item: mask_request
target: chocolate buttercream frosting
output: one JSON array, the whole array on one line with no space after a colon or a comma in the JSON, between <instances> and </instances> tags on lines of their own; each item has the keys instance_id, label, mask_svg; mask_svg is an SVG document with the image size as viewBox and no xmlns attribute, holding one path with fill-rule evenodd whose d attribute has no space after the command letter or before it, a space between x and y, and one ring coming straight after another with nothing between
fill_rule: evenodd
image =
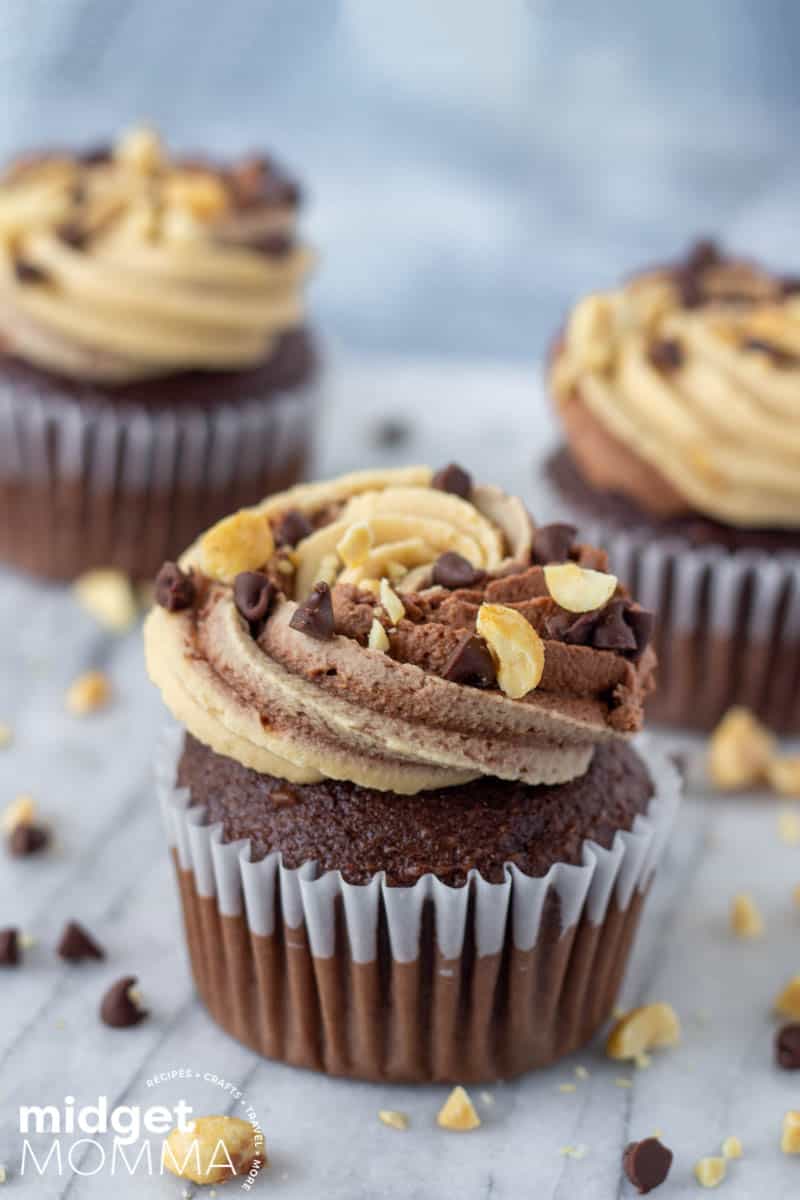
<instances>
[{"instance_id":1,"label":"chocolate buttercream frosting","mask_svg":"<svg viewBox=\"0 0 800 1200\"><path fill-rule=\"evenodd\" d=\"M4 352L33 366L79 382L124 385L181 372L246 370L262 365L303 322L302 286L311 266L311 252L294 238L299 193L296 185L266 158L252 157L224 167L201 159L171 159L155 133L137 128L98 154L48 152L16 159L0 179L0 338Z\"/></svg>"},{"instance_id":2,"label":"chocolate buttercream frosting","mask_svg":"<svg viewBox=\"0 0 800 1200\"><path fill-rule=\"evenodd\" d=\"M655 657L648 644L650 621L609 571L605 554L560 529L542 537L521 501L495 488L471 483L449 492L430 468L364 472L293 489L228 518L204 534L178 563L196 585L190 608L156 607L147 619L145 635L148 670L174 714L201 743L257 772L303 786L330 779L380 791L407 794L456 786L484 777L533 785L561 783L585 775L597 745L629 736L641 726L643 700L653 684ZM275 586L268 612L254 624L236 603L237 577L257 570ZM489 657L496 670L453 671L460 649L472 637L476 661ZM473 569L442 584L437 561L457 554ZM305 618L321 593L330 606L323 636ZM284 539L288 524L300 535L293 546ZM562 562L541 561L547 546Z\"/></svg>"},{"instance_id":3,"label":"chocolate buttercream frosting","mask_svg":"<svg viewBox=\"0 0 800 1200\"><path fill-rule=\"evenodd\" d=\"M585 296L574 308L550 361L550 378L572 458L589 484L600 493L621 495L650 517L664 521L703 518L738 529L800 529L800 425L800 298L797 285L751 263L725 256L711 243L699 243L683 262L637 275L616 289Z\"/></svg>"}]
</instances>

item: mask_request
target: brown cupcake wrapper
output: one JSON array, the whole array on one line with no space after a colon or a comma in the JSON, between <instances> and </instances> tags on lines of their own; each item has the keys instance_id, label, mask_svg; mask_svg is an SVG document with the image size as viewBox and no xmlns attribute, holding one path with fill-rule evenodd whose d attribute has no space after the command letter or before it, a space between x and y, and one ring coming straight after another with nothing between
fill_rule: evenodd
<instances>
[{"instance_id":1,"label":"brown cupcake wrapper","mask_svg":"<svg viewBox=\"0 0 800 1200\"><path fill-rule=\"evenodd\" d=\"M209 409L177 408L159 410L86 404L8 388L0 392L0 557L34 573L54 578L71 578L92 566L116 566L139 578L152 575L163 560L178 555L201 530L228 513L296 483L305 473L319 396L316 381L281 392L272 391L251 400Z\"/></svg>"},{"instance_id":2,"label":"brown cupcake wrapper","mask_svg":"<svg viewBox=\"0 0 800 1200\"><path fill-rule=\"evenodd\" d=\"M204 824L205 809L192 806L189 791L174 786L183 733L171 728L164 736L155 769L168 841L178 876L191 963L198 990L218 1024L262 1055L337 1075L388 1081L470 1081L506 1078L553 1061L586 1042L609 1015L620 984L643 900L674 821L681 787L674 766L644 740L641 745L656 790L646 815L637 817L631 832L618 831L609 850L586 840L581 865L555 864L543 878L528 877L510 863L502 883L488 883L473 870L464 888L450 887L429 874L412 887L389 887L381 873L364 885L349 885L338 872L319 873L312 862L290 870L276 853L251 863L248 842L223 843L221 826Z\"/></svg>"},{"instance_id":3,"label":"brown cupcake wrapper","mask_svg":"<svg viewBox=\"0 0 800 1200\"><path fill-rule=\"evenodd\" d=\"M648 700L647 713L652 720L702 730L712 729L731 705L747 705L776 732L800 733L800 554L698 548L679 537L659 538L646 528L619 531L599 522L589 527L581 521L581 537L607 549L612 569L642 604L657 614L654 642L659 661L657 692Z\"/></svg>"}]
</instances>

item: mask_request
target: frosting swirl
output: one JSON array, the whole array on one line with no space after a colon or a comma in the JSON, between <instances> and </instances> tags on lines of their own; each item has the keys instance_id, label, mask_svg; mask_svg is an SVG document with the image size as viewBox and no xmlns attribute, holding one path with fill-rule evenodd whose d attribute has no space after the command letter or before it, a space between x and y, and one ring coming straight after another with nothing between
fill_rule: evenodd
<instances>
[{"instance_id":1,"label":"frosting swirl","mask_svg":"<svg viewBox=\"0 0 800 1200\"><path fill-rule=\"evenodd\" d=\"M737 527L800 528L800 427L800 299L792 282L779 279L748 263L723 258L711 244L700 244L683 264L639 275L615 290L587 296L575 307L551 362L550 378L573 455L581 471L595 488L625 494L646 512L665 518L695 512Z\"/></svg>"},{"instance_id":2,"label":"frosting swirl","mask_svg":"<svg viewBox=\"0 0 800 1200\"><path fill-rule=\"evenodd\" d=\"M533 525L521 501L490 487L474 486L467 497L442 490L427 467L363 473L285 492L214 527L162 576L161 605L149 614L144 633L149 672L171 710L197 738L248 767L301 784L331 778L402 793L455 785L484 775L533 783L566 781L587 771L595 743L632 732L641 724L641 703L653 680L654 652L632 633L644 615L607 572L603 553L574 543L574 530L559 525L547 538ZM564 610L551 593L556 579L546 564L560 539L571 580L606 589L595 610ZM542 650L543 668L517 694L491 660L518 673L529 639ZM519 644L481 640L489 625L480 614L504 614ZM483 650L489 663L488 678L476 678L471 659L462 657L466 643ZM330 602L329 627L310 618L309 597ZM464 574L465 587L452 575L454 562Z\"/></svg>"},{"instance_id":3,"label":"frosting swirl","mask_svg":"<svg viewBox=\"0 0 800 1200\"><path fill-rule=\"evenodd\" d=\"M144 128L125 135L113 149L82 157L49 154L16 161L0 182L0 342L5 350L38 366L78 379L117 383L193 369L239 369L263 363L281 334L302 322L301 286L310 269L311 254L293 239L298 190L265 160L251 159L225 169L194 161L170 161L156 136Z\"/></svg>"}]
</instances>

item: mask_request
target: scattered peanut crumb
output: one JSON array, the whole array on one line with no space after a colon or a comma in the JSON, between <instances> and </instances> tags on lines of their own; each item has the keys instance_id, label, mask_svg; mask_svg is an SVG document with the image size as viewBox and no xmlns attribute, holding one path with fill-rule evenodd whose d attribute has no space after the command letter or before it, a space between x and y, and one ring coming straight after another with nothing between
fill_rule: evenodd
<instances>
[{"instance_id":1,"label":"scattered peanut crumb","mask_svg":"<svg viewBox=\"0 0 800 1200\"><path fill-rule=\"evenodd\" d=\"M796 1020L800 1020L800 975L794 975L776 998L774 1005L775 1011L780 1014L790 1017Z\"/></svg>"},{"instance_id":2,"label":"scattered peanut crumb","mask_svg":"<svg viewBox=\"0 0 800 1200\"><path fill-rule=\"evenodd\" d=\"M23 932L18 935L18 944L20 949L27 950L32 949L37 944L37 940L33 935Z\"/></svg>"},{"instance_id":3,"label":"scattered peanut crumb","mask_svg":"<svg viewBox=\"0 0 800 1200\"><path fill-rule=\"evenodd\" d=\"M0 749L8 747L13 742L13 732L11 726L4 722L0 721Z\"/></svg>"},{"instance_id":4,"label":"scattered peanut crumb","mask_svg":"<svg viewBox=\"0 0 800 1200\"><path fill-rule=\"evenodd\" d=\"M618 1060L632 1060L641 1066L643 1055L650 1049L671 1046L680 1040L680 1023L672 1007L665 1003L654 1003L635 1008L618 1020L607 1039L606 1050L608 1057Z\"/></svg>"},{"instance_id":5,"label":"scattered peanut crumb","mask_svg":"<svg viewBox=\"0 0 800 1200\"><path fill-rule=\"evenodd\" d=\"M107 706L110 701L112 692L110 681L104 673L98 670L90 670L77 677L67 690L65 701L67 710L73 715L80 716L87 715Z\"/></svg>"},{"instance_id":6,"label":"scattered peanut crumb","mask_svg":"<svg viewBox=\"0 0 800 1200\"><path fill-rule=\"evenodd\" d=\"M585 1066L581 1065L577 1065L575 1068L575 1074L577 1078L581 1080L587 1080L590 1076L590 1072Z\"/></svg>"},{"instance_id":7,"label":"scattered peanut crumb","mask_svg":"<svg viewBox=\"0 0 800 1200\"><path fill-rule=\"evenodd\" d=\"M750 893L738 893L733 898L730 911L730 925L735 935L740 938L747 939L758 938L764 934L764 923L761 915Z\"/></svg>"},{"instance_id":8,"label":"scattered peanut crumb","mask_svg":"<svg viewBox=\"0 0 800 1200\"><path fill-rule=\"evenodd\" d=\"M400 1130L407 1130L409 1123L409 1119L406 1113L394 1110L379 1110L378 1115L379 1120L384 1124L392 1128Z\"/></svg>"},{"instance_id":9,"label":"scattered peanut crumb","mask_svg":"<svg viewBox=\"0 0 800 1200\"><path fill-rule=\"evenodd\" d=\"M257 1162L267 1165L268 1161L261 1137L250 1122L227 1116L218 1115L196 1118L185 1131L176 1126L166 1138L163 1165L173 1174L200 1184L220 1183L232 1177L229 1162L233 1164L236 1175L246 1175ZM224 1145L225 1153L219 1150Z\"/></svg>"},{"instance_id":10,"label":"scattered peanut crumb","mask_svg":"<svg viewBox=\"0 0 800 1200\"><path fill-rule=\"evenodd\" d=\"M652 1058L646 1053L643 1052L635 1056L634 1063L635 1067L640 1070L648 1069L652 1064Z\"/></svg>"},{"instance_id":11,"label":"scattered peanut crumb","mask_svg":"<svg viewBox=\"0 0 800 1200\"><path fill-rule=\"evenodd\" d=\"M451 1092L437 1116L437 1123L440 1127L453 1131L470 1131L480 1126L481 1121L468 1094L462 1086L456 1086Z\"/></svg>"},{"instance_id":12,"label":"scattered peanut crumb","mask_svg":"<svg viewBox=\"0 0 800 1200\"><path fill-rule=\"evenodd\" d=\"M696 1164L694 1170L697 1181L705 1188L712 1188L718 1186L726 1176L726 1160L718 1155L701 1158Z\"/></svg>"},{"instance_id":13,"label":"scattered peanut crumb","mask_svg":"<svg viewBox=\"0 0 800 1200\"><path fill-rule=\"evenodd\" d=\"M779 794L794 797L800 797L800 755L793 755L789 756L775 756L768 765L767 772L768 780L772 788Z\"/></svg>"},{"instance_id":14,"label":"scattered peanut crumb","mask_svg":"<svg viewBox=\"0 0 800 1200\"><path fill-rule=\"evenodd\" d=\"M723 790L733 790L747 788L765 780L768 765L774 754L774 740L765 728L746 707L736 706L728 711L711 735L708 752L708 772L713 784Z\"/></svg>"},{"instance_id":15,"label":"scattered peanut crumb","mask_svg":"<svg viewBox=\"0 0 800 1200\"><path fill-rule=\"evenodd\" d=\"M785 1113L782 1126L781 1149L785 1154L800 1154L800 1111L790 1110Z\"/></svg>"},{"instance_id":16,"label":"scattered peanut crumb","mask_svg":"<svg viewBox=\"0 0 800 1200\"><path fill-rule=\"evenodd\" d=\"M574 1093L577 1089L577 1084L570 1082L566 1082L559 1084L559 1091L563 1093Z\"/></svg>"},{"instance_id":17,"label":"scattered peanut crumb","mask_svg":"<svg viewBox=\"0 0 800 1200\"><path fill-rule=\"evenodd\" d=\"M723 1142L721 1148L724 1158L729 1159L738 1159L742 1157L743 1153L743 1148L741 1140L736 1135L730 1135Z\"/></svg>"},{"instance_id":18,"label":"scattered peanut crumb","mask_svg":"<svg viewBox=\"0 0 800 1200\"><path fill-rule=\"evenodd\" d=\"M487 1091L482 1091L480 1094L480 1099L485 1105L490 1106L494 1104L494 1096Z\"/></svg>"},{"instance_id":19,"label":"scattered peanut crumb","mask_svg":"<svg viewBox=\"0 0 800 1200\"><path fill-rule=\"evenodd\" d=\"M616 1077L614 1082L617 1087L624 1088L631 1088L633 1085L633 1080L627 1077Z\"/></svg>"},{"instance_id":20,"label":"scattered peanut crumb","mask_svg":"<svg viewBox=\"0 0 800 1200\"><path fill-rule=\"evenodd\" d=\"M559 1154L564 1157L577 1160L583 1159L586 1155L588 1151L588 1147L582 1144L576 1145L565 1145L559 1149Z\"/></svg>"},{"instance_id":21,"label":"scattered peanut crumb","mask_svg":"<svg viewBox=\"0 0 800 1200\"><path fill-rule=\"evenodd\" d=\"M30 825L35 821L36 807L33 797L28 794L20 794L4 809L0 822L3 832L10 834L20 825Z\"/></svg>"},{"instance_id":22,"label":"scattered peanut crumb","mask_svg":"<svg viewBox=\"0 0 800 1200\"><path fill-rule=\"evenodd\" d=\"M87 572L79 577L73 585L73 592L79 604L101 625L110 631L120 633L127 631L136 621L138 614L138 605L130 580L123 572L113 568L98 568Z\"/></svg>"},{"instance_id":23,"label":"scattered peanut crumb","mask_svg":"<svg viewBox=\"0 0 800 1200\"><path fill-rule=\"evenodd\" d=\"M781 841L789 845L795 845L800 843L800 817L796 813L789 809L783 809L778 816L778 831Z\"/></svg>"},{"instance_id":24,"label":"scattered peanut crumb","mask_svg":"<svg viewBox=\"0 0 800 1200\"><path fill-rule=\"evenodd\" d=\"M0 1184L5 1184L7 1181L7 1170L4 1165L0 1164Z\"/></svg>"}]
</instances>

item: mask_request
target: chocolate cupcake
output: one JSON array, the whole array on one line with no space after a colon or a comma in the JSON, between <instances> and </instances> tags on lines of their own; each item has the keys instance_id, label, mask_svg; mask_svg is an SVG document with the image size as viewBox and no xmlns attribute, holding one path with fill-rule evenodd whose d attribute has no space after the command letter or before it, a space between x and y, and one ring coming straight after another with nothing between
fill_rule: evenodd
<instances>
[{"instance_id":1,"label":"chocolate cupcake","mask_svg":"<svg viewBox=\"0 0 800 1200\"><path fill-rule=\"evenodd\" d=\"M610 574L605 554L579 541L569 526L535 527L521 502L451 467L435 475L426 468L362 473L291 490L213 526L177 563L162 568L145 632L148 669L181 726L164 735L158 777L197 988L221 1027L266 1056L340 1075L379 1080L489 1080L544 1065L584 1044L611 1012L646 893L674 815L679 784L673 767L635 738L655 670L648 615Z\"/></svg>"},{"instance_id":2,"label":"chocolate cupcake","mask_svg":"<svg viewBox=\"0 0 800 1200\"><path fill-rule=\"evenodd\" d=\"M315 403L316 350L305 324L301 291L310 266L310 252L294 239L299 189L265 158L249 158L227 166L196 159L169 159L155 134L140 128L113 145L81 154L50 152L17 159L0 180L0 557L38 575L66 579L94 566L114 566L144 578L222 514L296 482L305 470Z\"/></svg>"},{"instance_id":3,"label":"chocolate cupcake","mask_svg":"<svg viewBox=\"0 0 800 1200\"><path fill-rule=\"evenodd\" d=\"M711 729L731 704L748 705L777 731L800 732L800 432L800 301L797 283L771 274L751 263L723 256L712 243L700 243L682 263L634 277L614 291L586 296L574 309L552 356L548 374L567 442L547 464L561 510L565 503L609 552L618 572L658 614L655 642L660 664L659 688L647 711L657 719L694 728Z\"/></svg>"}]
</instances>

